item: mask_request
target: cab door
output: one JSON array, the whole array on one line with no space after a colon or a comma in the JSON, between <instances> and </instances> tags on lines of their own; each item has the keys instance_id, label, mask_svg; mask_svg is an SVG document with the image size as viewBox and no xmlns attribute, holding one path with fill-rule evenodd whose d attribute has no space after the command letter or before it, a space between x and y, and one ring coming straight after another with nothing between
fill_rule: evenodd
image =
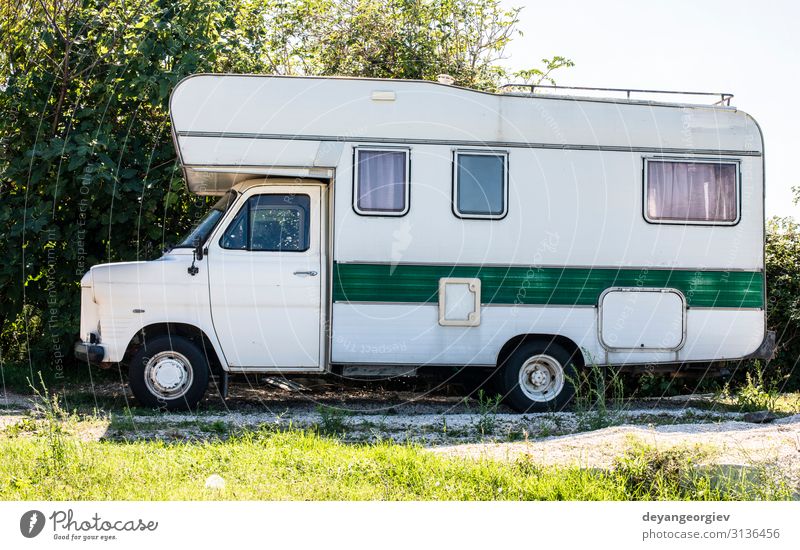
<instances>
[{"instance_id":1,"label":"cab door","mask_svg":"<svg viewBox=\"0 0 800 550\"><path fill-rule=\"evenodd\" d=\"M323 273L323 232L321 210L321 185L298 185L284 186L264 185L247 189L235 213L227 218L227 224L217 232L209 247L208 261L211 311L215 330L228 364L235 368L294 370L319 370L323 365L320 342L322 321Z\"/></svg>"}]
</instances>

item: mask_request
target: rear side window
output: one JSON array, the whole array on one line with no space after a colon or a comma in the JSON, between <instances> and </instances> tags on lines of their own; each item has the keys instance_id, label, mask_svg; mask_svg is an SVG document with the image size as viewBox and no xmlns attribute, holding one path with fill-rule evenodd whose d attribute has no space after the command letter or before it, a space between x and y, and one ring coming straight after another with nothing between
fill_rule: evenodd
<instances>
[{"instance_id":1,"label":"rear side window","mask_svg":"<svg viewBox=\"0 0 800 550\"><path fill-rule=\"evenodd\" d=\"M402 216L409 210L409 151L405 149L387 149L357 148L355 152L354 183L354 208L356 212L363 215Z\"/></svg>"},{"instance_id":2,"label":"rear side window","mask_svg":"<svg viewBox=\"0 0 800 550\"><path fill-rule=\"evenodd\" d=\"M685 160L661 160L645 159L645 216L648 221L659 223L674 223L732 225L739 221L738 182L738 163L712 162Z\"/></svg>"},{"instance_id":3,"label":"rear side window","mask_svg":"<svg viewBox=\"0 0 800 550\"><path fill-rule=\"evenodd\" d=\"M251 197L235 217L222 236L221 248L258 251L291 252L301 252L309 249L310 201L309 195L295 194L267 194Z\"/></svg>"},{"instance_id":4,"label":"rear side window","mask_svg":"<svg viewBox=\"0 0 800 550\"><path fill-rule=\"evenodd\" d=\"M504 217L507 212L507 155L503 153L488 153L456 152L454 162L454 188L453 205L455 214L462 218L472 218L495 219Z\"/></svg>"}]
</instances>

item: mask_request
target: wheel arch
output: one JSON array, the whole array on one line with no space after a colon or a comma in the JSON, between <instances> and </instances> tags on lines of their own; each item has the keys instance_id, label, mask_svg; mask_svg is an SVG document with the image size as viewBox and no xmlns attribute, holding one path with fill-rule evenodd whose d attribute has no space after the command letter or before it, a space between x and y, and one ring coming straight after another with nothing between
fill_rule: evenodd
<instances>
[{"instance_id":1,"label":"wheel arch","mask_svg":"<svg viewBox=\"0 0 800 550\"><path fill-rule=\"evenodd\" d=\"M497 367L502 367L505 362L511 355L516 350L522 345L528 342L535 341L541 341L559 344L572 354L581 363L575 366L582 367L586 365L586 358L582 349L571 339L562 335L535 333L528 333L515 336L506 342L500 350L497 357Z\"/></svg>"},{"instance_id":2,"label":"wheel arch","mask_svg":"<svg viewBox=\"0 0 800 550\"><path fill-rule=\"evenodd\" d=\"M147 324L134 334L127 347L123 361L127 364L145 340L163 336L180 336L196 344L207 360L211 374L220 375L225 369L223 357L207 334L201 328L188 323L170 322Z\"/></svg>"}]
</instances>

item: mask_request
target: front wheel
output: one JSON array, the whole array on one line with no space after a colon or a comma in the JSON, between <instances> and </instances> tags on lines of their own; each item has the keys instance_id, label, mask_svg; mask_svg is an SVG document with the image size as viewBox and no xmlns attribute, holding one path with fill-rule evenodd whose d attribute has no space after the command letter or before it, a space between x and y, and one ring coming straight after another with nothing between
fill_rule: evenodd
<instances>
[{"instance_id":1,"label":"front wheel","mask_svg":"<svg viewBox=\"0 0 800 550\"><path fill-rule=\"evenodd\" d=\"M530 341L522 344L504 361L500 375L500 381L505 394L505 400L511 407L520 412L537 411L557 411L562 409L573 399L575 392L573 383L576 379L575 356L559 344L542 341Z\"/></svg>"},{"instance_id":2,"label":"front wheel","mask_svg":"<svg viewBox=\"0 0 800 550\"><path fill-rule=\"evenodd\" d=\"M164 335L146 342L133 357L129 367L129 384L134 395L141 404L148 407L164 408L170 410L193 409L202 398L208 386L209 368L204 354L194 343L184 337Z\"/></svg>"}]
</instances>

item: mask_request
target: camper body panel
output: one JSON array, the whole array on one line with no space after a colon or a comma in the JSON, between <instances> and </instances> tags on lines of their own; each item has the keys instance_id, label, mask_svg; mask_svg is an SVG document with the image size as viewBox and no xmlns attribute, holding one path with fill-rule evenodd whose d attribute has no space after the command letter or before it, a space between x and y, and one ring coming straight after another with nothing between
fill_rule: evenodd
<instances>
[{"instance_id":1,"label":"camper body panel","mask_svg":"<svg viewBox=\"0 0 800 550\"><path fill-rule=\"evenodd\" d=\"M411 154L411 208L403 219L357 215L353 210L353 143L348 143L336 168L337 191L334 259L338 262L450 264L483 265L654 268L758 271L763 268L762 170L760 157L724 157L740 165L742 177L741 219L735 227L648 223L644 216L643 160L654 156L638 152L568 151L507 148L509 171L507 215L501 220L460 219L452 212L453 152L466 150L458 147L414 145ZM684 158L701 160L705 157L689 155ZM359 238L368 233L369 239Z\"/></svg>"},{"instance_id":2,"label":"camper body panel","mask_svg":"<svg viewBox=\"0 0 800 550\"><path fill-rule=\"evenodd\" d=\"M183 80L170 99L174 138L191 191L216 196L233 186L241 194L208 239L209 256L199 263L200 276L187 275L184 268L163 280L164 308L148 306L144 321L128 322L129 314L115 306L103 312L101 344L109 346L105 361L119 361L139 324L160 322L150 315L161 311L167 320L176 317L167 285L211 285L211 299L192 294L197 323L208 335L225 371L313 372L336 365L497 365L502 348L516 337L532 334L568 338L581 352L585 363L609 364L675 363L742 358L759 348L765 333L762 138L754 119L734 108L601 100L488 94L429 82L202 75ZM246 251L240 254L236 281L221 282L208 272L227 257L215 244L248 197L274 188L285 194L292 184L286 177L296 178L297 193L310 181L323 181L315 217L320 283L311 290L318 297L319 345L315 357L292 364L258 357L292 357L293 338L270 340L267 329L273 322L294 324L293 308L252 294L262 286L289 284L287 280L266 281L272 271L249 272L253 286L248 288ZM673 162L733 165L736 172L736 216L720 224L655 221L648 216L647 162ZM358 206L356 163L358 152L395 148L407 151L408 196L405 210L372 216ZM463 216L455 204L457 160L459 154L491 154L503 159L507 179L503 212L491 217ZM463 295L476 297L478 307L462 325L449 323L440 288L476 281ZM216 312L213 294L235 284L240 307L252 296L250 314L240 316L222 299ZM614 295L604 311L604 298L612 288L628 294ZM192 259L183 252L171 252L186 265Z\"/></svg>"},{"instance_id":3,"label":"camper body panel","mask_svg":"<svg viewBox=\"0 0 800 550\"><path fill-rule=\"evenodd\" d=\"M481 311L481 326L473 327L437 327L438 308L432 305L416 304L335 304L333 310L332 361L343 364L391 364L473 366L496 366L500 349L513 338L525 334L560 335L568 338L581 348L587 361L596 364L616 364L674 363L736 359L755 351L763 340L763 316L759 310L745 311L734 314L726 311L692 310L687 312L685 345L678 351L606 350L600 342L597 309L593 307L484 306ZM670 323L661 323L656 319L647 319L646 329L653 331L663 328L665 333L676 328ZM642 327L632 326L628 330L634 338Z\"/></svg>"},{"instance_id":4,"label":"camper body panel","mask_svg":"<svg viewBox=\"0 0 800 550\"><path fill-rule=\"evenodd\" d=\"M586 362L617 363L707 361L746 356L758 348L765 332L763 293L763 165L760 129L746 113L730 108L487 94L429 82L201 76L185 80L171 99L177 140L191 185L202 180L212 194L234 174L274 174L282 168L328 170L335 193L331 242L330 362L344 364L496 365L501 348L515 335L535 333L567 336L583 350ZM645 162L664 159L734 163L737 171L737 218L729 225L651 223L646 212ZM462 219L454 209L456 154L484 151L505 155L508 168L507 207L502 219ZM409 206L401 215L366 215L357 208L356 152L396 147L409 151ZM645 342L626 348L604 342L601 318L603 292L614 286L636 289L652 285L680 293L686 305L680 315L648 319L646 305L637 308L634 293L614 320L607 320L607 340L629 331L627 341L638 341L637 331L665 334L664 342ZM437 284L444 277L467 277L483 280L479 326L442 326ZM225 176L197 178L196 168ZM258 171L267 158L270 171Z\"/></svg>"},{"instance_id":5,"label":"camper body panel","mask_svg":"<svg viewBox=\"0 0 800 550\"><path fill-rule=\"evenodd\" d=\"M661 154L685 151L759 154L762 149L759 131L751 118L735 108L654 103L485 93L426 81L388 80L348 78L271 77L226 75L195 75L183 80L173 92L170 110L179 147L183 153L185 140L196 137L228 139L355 142L375 140L386 143L419 144L426 142L463 146L473 144L489 147L515 143L530 147L554 149L597 149L627 151L639 149ZM391 91L393 99L387 100L382 92ZM207 165L211 157L197 159ZM268 164L261 159L256 165Z\"/></svg>"}]
</instances>

